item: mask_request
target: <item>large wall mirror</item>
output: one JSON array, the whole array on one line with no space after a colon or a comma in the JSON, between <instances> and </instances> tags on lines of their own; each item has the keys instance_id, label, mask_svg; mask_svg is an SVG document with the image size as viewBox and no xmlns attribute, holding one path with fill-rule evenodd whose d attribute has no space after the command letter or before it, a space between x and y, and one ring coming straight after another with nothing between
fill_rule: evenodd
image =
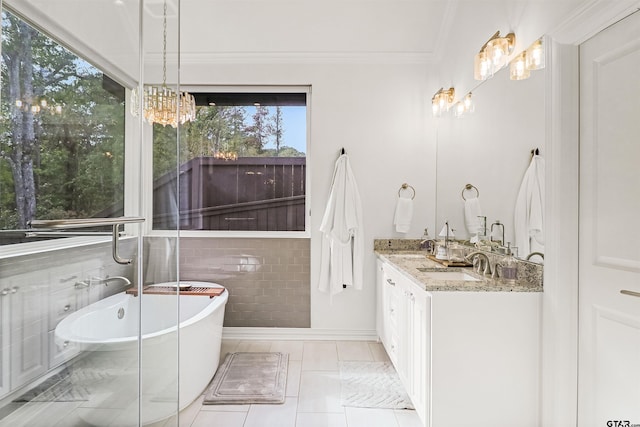
<instances>
[{"instance_id":1,"label":"large wall mirror","mask_svg":"<svg viewBox=\"0 0 640 427\"><path fill-rule=\"evenodd\" d=\"M451 115L437 119L437 179L436 234L440 231L446 220L454 231L455 239L467 239L471 237L465 225L465 202L463 197L472 198L478 194L482 215L486 216L487 228L497 221L504 225L504 242L514 242L514 208L523 178L532 158L531 151L537 148L544 159L545 151L545 70L532 71L529 79L517 81L510 81L508 67L477 86L472 92L474 112L458 118ZM526 258L529 254L518 251L519 258ZM494 226L494 232L499 233L502 227ZM465 94L459 92L455 98L461 99ZM468 183L472 185L471 189L465 189Z\"/></svg>"}]
</instances>

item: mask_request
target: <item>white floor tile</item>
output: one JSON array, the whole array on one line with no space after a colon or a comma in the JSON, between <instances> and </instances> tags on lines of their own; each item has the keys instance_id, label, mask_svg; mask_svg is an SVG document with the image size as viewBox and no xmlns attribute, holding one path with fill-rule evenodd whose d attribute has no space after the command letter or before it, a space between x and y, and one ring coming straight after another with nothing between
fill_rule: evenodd
<instances>
[{"instance_id":1,"label":"white floor tile","mask_svg":"<svg viewBox=\"0 0 640 427\"><path fill-rule=\"evenodd\" d=\"M241 412L228 412L200 411L193 422L190 427L243 427L247 413Z\"/></svg>"},{"instance_id":2,"label":"white floor tile","mask_svg":"<svg viewBox=\"0 0 640 427\"><path fill-rule=\"evenodd\" d=\"M298 397L299 393L300 379L301 375L302 361L289 361L288 368L286 388L286 393L284 394L288 397Z\"/></svg>"},{"instance_id":3,"label":"white floor tile","mask_svg":"<svg viewBox=\"0 0 640 427\"><path fill-rule=\"evenodd\" d=\"M377 342L293 341L257 341L223 340L221 362L226 352L243 351L277 351L290 353L287 379L286 402L282 405L202 405L202 396L178 415L148 427L348 427L423 427L415 411L342 407L340 398L339 360L360 360L389 361L383 345ZM94 424L116 423L128 415L121 407L121 396L93 396L90 402L35 402L24 406L0 420L0 427L71 427L87 427ZM99 404L97 408L87 408L86 405ZM104 404L110 405L112 409L105 409Z\"/></svg>"},{"instance_id":4,"label":"white floor tile","mask_svg":"<svg viewBox=\"0 0 640 427\"><path fill-rule=\"evenodd\" d=\"M270 352L280 352L289 354L289 361L301 361L303 353L303 341L273 341L271 347Z\"/></svg>"},{"instance_id":5,"label":"white floor tile","mask_svg":"<svg viewBox=\"0 0 640 427\"><path fill-rule=\"evenodd\" d=\"M423 427L423 424L415 410L394 410L394 413L399 426L402 427Z\"/></svg>"},{"instance_id":6,"label":"white floor tile","mask_svg":"<svg viewBox=\"0 0 640 427\"><path fill-rule=\"evenodd\" d=\"M271 348L271 341L252 341L248 340L246 341L244 340L239 342L234 351L237 352L269 352Z\"/></svg>"},{"instance_id":7,"label":"white floor tile","mask_svg":"<svg viewBox=\"0 0 640 427\"><path fill-rule=\"evenodd\" d=\"M296 427L347 427L346 417L344 413L297 413Z\"/></svg>"},{"instance_id":8,"label":"white floor tile","mask_svg":"<svg viewBox=\"0 0 640 427\"><path fill-rule=\"evenodd\" d=\"M250 404L231 404L227 405L202 405L201 410L208 411L231 412L248 412L250 408Z\"/></svg>"},{"instance_id":9,"label":"white floor tile","mask_svg":"<svg viewBox=\"0 0 640 427\"><path fill-rule=\"evenodd\" d=\"M322 370L335 371L339 370L338 363L337 347L335 341L316 341L312 342L304 342L303 352L302 367L302 371L318 371Z\"/></svg>"},{"instance_id":10,"label":"white floor tile","mask_svg":"<svg viewBox=\"0 0 640 427\"><path fill-rule=\"evenodd\" d=\"M203 396L201 396L187 407L181 411L178 416L178 423L167 423L165 427L172 427L176 425L180 427L190 427L198 413L202 407Z\"/></svg>"},{"instance_id":11,"label":"white floor tile","mask_svg":"<svg viewBox=\"0 0 640 427\"><path fill-rule=\"evenodd\" d=\"M368 343L364 341L338 341L337 344L338 357L340 361L372 361L373 359Z\"/></svg>"},{"instance_id":12,"label":"white floor tile","mask_svg":"<svg viewBox=\"0 0 640 427\"><path fill-rule=\"evenodd\" d=\"M284 404L276 405L266 405L252 404L245 422L244 427L295 427L297 404L297 398L287 398Z\"/></svg>"},{"instance_id":13,"label":"white floor tile","mask_svg":"<svg viewBox=\"0 0 640 427\"><path fill-rule=\"evenodd\" d=\"M370 350L373 356L373 360L379 362L390 362L389 356L384 348L383 344L379 342L370 342L369 345Z\"/></svg>"},{"instance_id":14,"label":"white floor tile","mask_svg":"<svg viewBox=\"0 0 640 427\"><path fill-rule=\"evenodd\" d=\"M390 409L364 408L345 407L347 422L348 427L399 427L395 417L394 410Z\"/></svg>"},{"instance_id":15,"label":"white floor tile","mask_svg":"<svg viewBox=\"0 0 640 427\"><path fill-rule=\"evenodd\" d=\"M5 427L18 427L20 426L49 427L56 424L65 418L78 407L79 402L32 402L24 405L0 421L0 426Z\"/></svg>"},{"instance_id":16,"label":"white floor tile","mask_svg":"<svg viewBox=\"0 0 640 427\"><path fill-rule=\"evenodd\" d=\"M339 372L335 371L331 372L317 371L306 372L302 370L298 403L298 412L332 412L339 413L344 411L341 405L340 394L340 383Z\"/></svg>"}]
</instances>

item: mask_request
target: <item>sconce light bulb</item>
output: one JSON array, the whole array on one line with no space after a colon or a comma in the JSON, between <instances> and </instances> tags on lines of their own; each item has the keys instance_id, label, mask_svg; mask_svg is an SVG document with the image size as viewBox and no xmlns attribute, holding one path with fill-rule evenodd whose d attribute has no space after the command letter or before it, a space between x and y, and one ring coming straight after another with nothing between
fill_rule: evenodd
<instances>
[{"instance_id":1,"label":"sconce light bulb","mask_svg":"<svg viewBox=\"0 0 640 427\"><path fill-rule=\"evenodd\" d=\"M437 101L437 97L434 97L432 100L432 113L434 117L439 117L440 115L440 111L439 104Z\"/></svg>"},{"instance_id":2,"label":"sconce light bulb","mask_svg":"<svg viewBox=\"0 0 640 427\"><path fill-rule=\"evenodd\" d=\"M527 50L527 56L526 65L529 70L536 70L544 68L544 52L543 45L541 40L536 40Z\"/></svg>"},{"instance_id":3,"label":"sconce light bulb","mask_svg":"<svg viewBox=\"0 0 640 427\"><path fill-rule=\"evenodd\" d=\"M526 65L526 53L522 52L511 62L510 67L510 80L522 80L526 79L530 77L530 72Z\"/></svg>"},{"instance_id":4,"label":"sconce light bulb","mask_svg":"<svg viewBox=\"0 0 640 427\"><path fill-rule=\"evenodd\" d=\"M465 111L466 110L470 110L470 109L472 105L471 93L470 93L466 95L463 102L464 102Z\"/></svg>"},{"instance_id":5,"label":"sconce light bulb","mask_svg":"<svg viewBox=\"0 0 640 427\"><path fill-rule=\"evenodd\" d=\"M491 62L489 59L486 51L482 50L475 56L474 61L474 79L481 81L485 80L490 77L491 71Z\"/></svg>"}]
</instances>

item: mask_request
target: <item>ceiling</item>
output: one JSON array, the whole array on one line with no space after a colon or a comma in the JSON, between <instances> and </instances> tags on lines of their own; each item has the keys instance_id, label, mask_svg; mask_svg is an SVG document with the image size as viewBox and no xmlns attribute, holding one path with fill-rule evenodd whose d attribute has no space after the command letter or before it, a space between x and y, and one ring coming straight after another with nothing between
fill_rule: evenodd
<instances>
[{"instance_id":1,"label":"ceiling","mask_svg":"<svg viewBox=\"0 0 640 427\"><path fill-rule=\"evenodd\" d=\"M467 63L484 42L496 31L515 31L523 47L552 29L591 0L249 0L180 0L180 35L181 57L183 61L193 58L210 62L282 61L303 60L314 58L350 61L403 61L435 64L440 69L459 69L458 60ZM163 0L144 0L143 6L136 0L5 0L5 4L51 34L125 83L134 84L139 74L140 46L143 46L145 63L161 64ZM177 0L167 0L168 30L167 48L170 55L178 49ZM142 42L139 37L139 28L144 28Z\"/></svg>"}]
</instances>

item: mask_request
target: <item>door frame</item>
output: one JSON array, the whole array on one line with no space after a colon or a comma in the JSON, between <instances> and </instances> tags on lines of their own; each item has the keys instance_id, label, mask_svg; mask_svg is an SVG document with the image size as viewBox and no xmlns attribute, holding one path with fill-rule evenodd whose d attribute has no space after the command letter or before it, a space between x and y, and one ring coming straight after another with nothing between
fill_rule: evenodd
<instances>
[{"instance_id":1,"label":"door frame","mask_svg":"<svg viewBox=\"0 0 640 427\"><path fill-rule=\"evenodd\" d=\"M542 376L541 399L541 425L551 427L577 426L578 376L578 323L579 265L578 261L579 153L579 45L604 29L634 12L640 8L640 0L591 1L549 33L547 41L547 58L551 64L545 88L546 132L546 169L545 256L542 328L543 340L541 359Z\"/></svg>"}]
</instances>

